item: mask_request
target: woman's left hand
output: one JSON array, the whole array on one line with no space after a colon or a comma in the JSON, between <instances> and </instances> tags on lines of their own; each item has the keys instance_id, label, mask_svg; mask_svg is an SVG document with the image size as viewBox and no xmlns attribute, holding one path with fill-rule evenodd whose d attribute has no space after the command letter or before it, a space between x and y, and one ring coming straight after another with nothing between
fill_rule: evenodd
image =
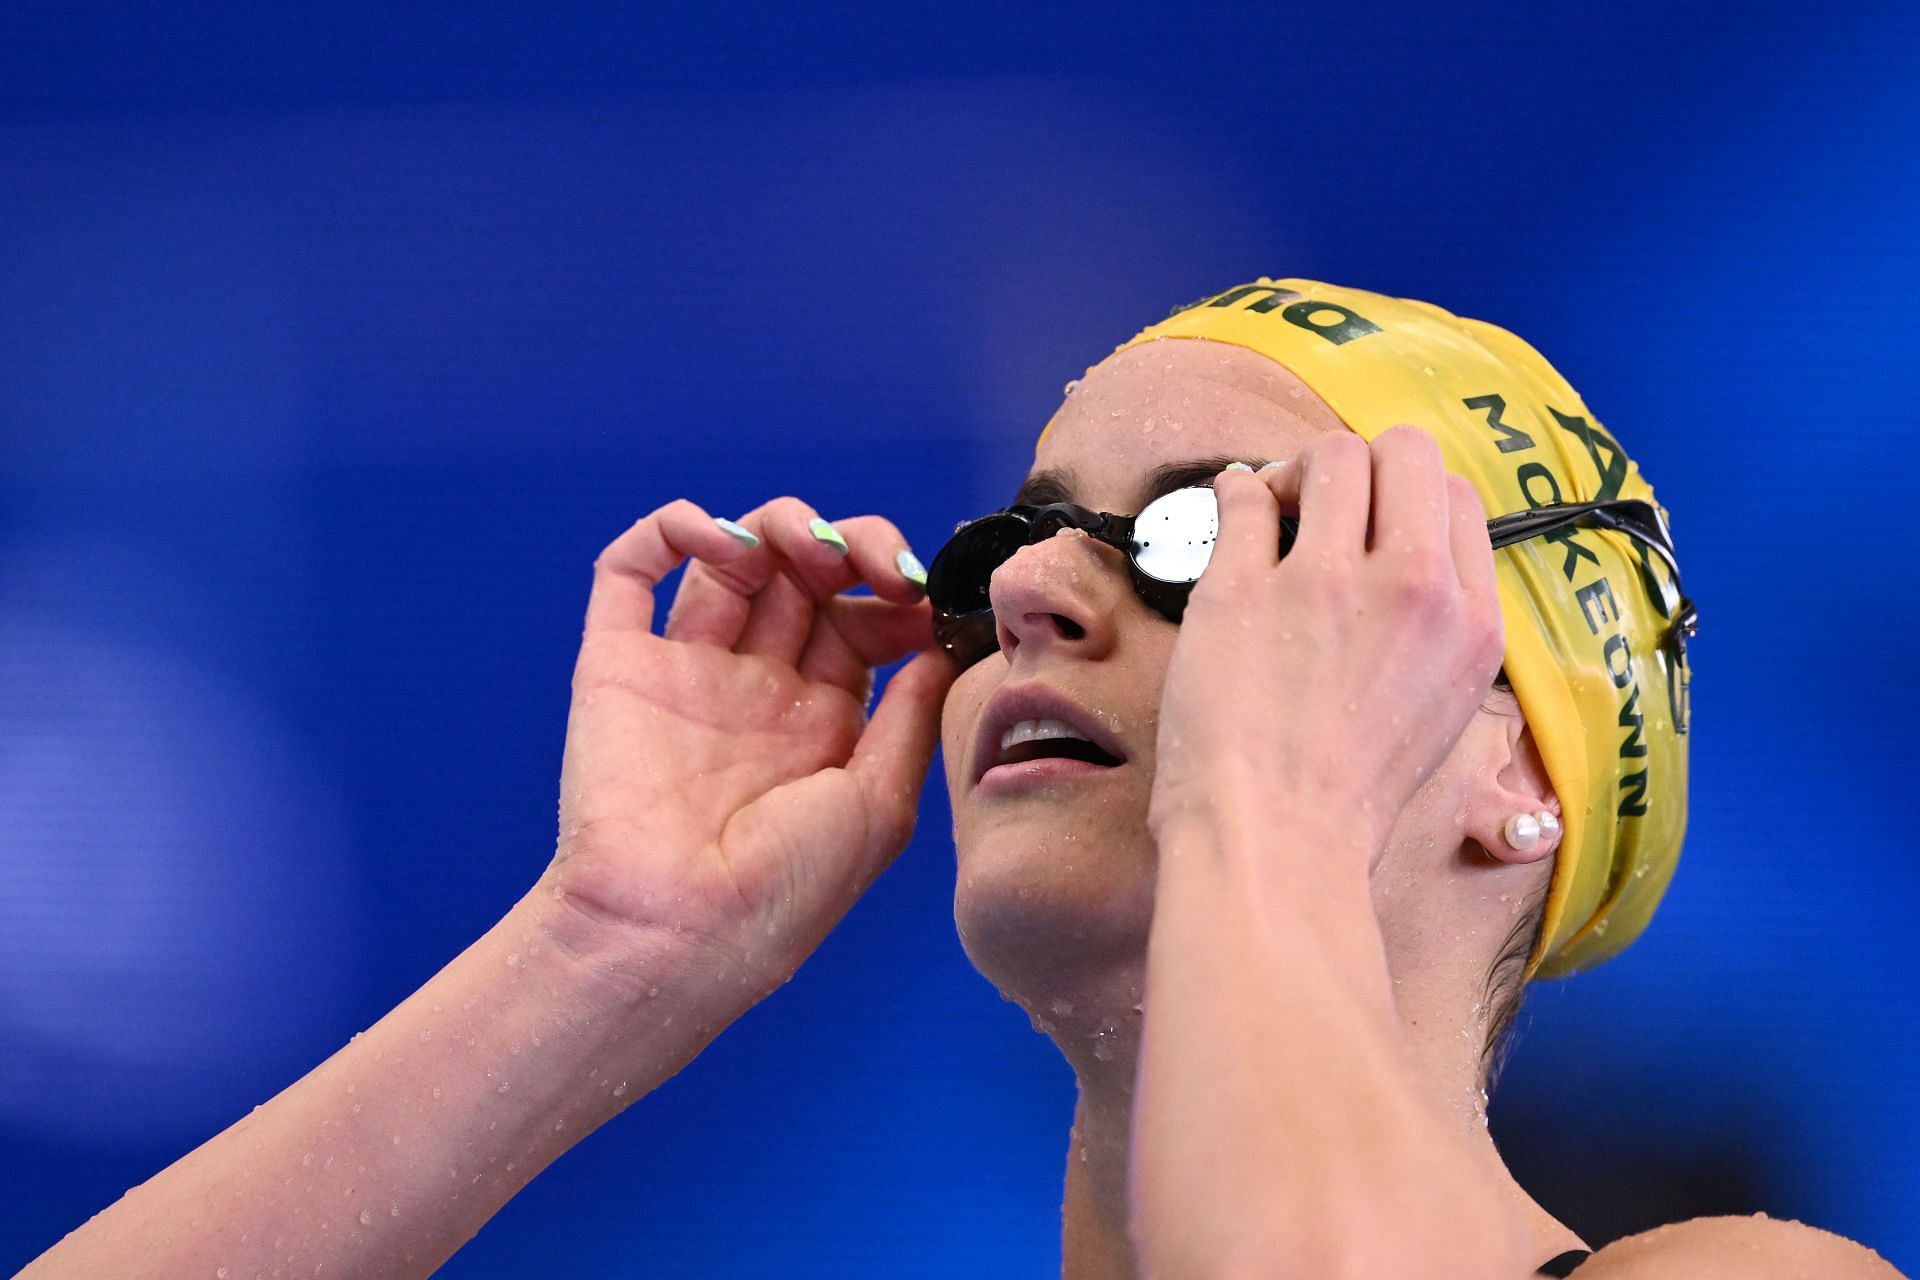
<instances>
[{"instance_id":1,"label":"woman's left hand","mask_svg":"<svg viewBox=\"0 0 1920 1280\"><path fill-rule=\"evenodd\" d=\"M1401 424L1369 442L1347 431L1316 437L1289 464L1256 472L1228 469L1215 480L1221 525L1209 565L1192 591L1169 664L1162 696L1149 824L1157 838L1191 820L1208 823L1229 803L1272 812L1311 813L1358 825L1372 870L1402 809L1450 751L1486 694L1503 657L1504 637L1485 511L1469 480L1446 472L1438 446L1426 430ZM1281 514L1299 515L1298 539L1284 559L1278 556Z\"/></svg>"}]
</instances>

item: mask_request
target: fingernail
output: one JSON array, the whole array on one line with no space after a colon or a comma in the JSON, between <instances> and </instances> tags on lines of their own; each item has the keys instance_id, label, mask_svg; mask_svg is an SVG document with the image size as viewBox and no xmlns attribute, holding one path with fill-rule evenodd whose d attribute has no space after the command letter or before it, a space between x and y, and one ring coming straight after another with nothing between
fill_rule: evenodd
<instances>
[{"instance_id":1,"label":"fingernail","mask_svg":"<svg viewBox=\"0 0 1920 1280\"><path fill-rule=\"evenodd\" d=\"M1236 461L1229 464L1222 470L1235 470L1250 471L1254 469L1243 462Z\"/></svg>"},{"instance_id":2,"label":"fingernail","mask_svg":"<svg viewBox=\"0 0 1920 1280\"><path fill-rule=\"evenodd\" d=\"M903 577L918 586L924 587L927 581L925 568L910 550L902 550L896 554L896 564Z\"/></svg>"},{"instance_id":3,"label":"fingernail","mask_svg":"<svg viewBox=\"0 0 1920 1280\"><path fill-rule=\"evenodd\" d=\"M1288 460L1283 459L1267 462L1257 469L1262 472L1281 469L1288 465Z\"/></svg>"},{"instance_id":4,"label":"fingernail","mask_svg":"<svg viewBox=\"0 0 1920 1280\"><path fill-rule=\"evenodd\" d=\"M759 545L760 539L748 529L729 519L722 517L715 517L715 523L724 531L750 548Z\"/></svg>"},{"instance_id":5,"label":"fingernail","mask_svg":"<svg viewBox=\"0 0 1920 1280\"><path fill-rule=\"evenodd\" d=\"M813 537L819 541L833 547L842 555L847 554L849 549L841 534L828 522L816 516L808 522L808 528Z\"/></svg>"}]
</instances>

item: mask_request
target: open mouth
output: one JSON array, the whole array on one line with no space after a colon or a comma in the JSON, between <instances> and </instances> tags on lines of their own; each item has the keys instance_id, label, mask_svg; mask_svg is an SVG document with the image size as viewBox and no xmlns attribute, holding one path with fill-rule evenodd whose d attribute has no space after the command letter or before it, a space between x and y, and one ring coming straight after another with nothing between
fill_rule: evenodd
<instances>
[{"instance_id":1,"label":"open mouth","mask_svg":"<svg viewBox=\"0 0 1920 1280\"><path fill-rule=\"evenodd\" d=\"M1037 682L1004 686L986 706L977 731L975 782L994 780L996 789L1010 785L1015 778L1026 782L1098 777L1127 762L1126 746L1101 713L1090 711L1074 698Z\"/></svg>"},{"instance_id":2,"label":"open mouth","mask_svg":"<svg viewBox=\"0 0 1920 1280\"><path fill-rule=\"evenodd\" d=\"M1106 767L1114 767L1122 762L1093 743L1082 739L1059 737L1032 740L1016 743L1002 752L994 764L1017 764L1039 759L1060 758L1077 760Z\"/></svg>"},{"instance_id":3,"label":"open mouth","mask_svg":"<svg viewBox=\"0 0 1920 1280\"><path fill-rule=\"evenodd\" d=\"M1024 781L1063 780L1092 774L1121 765L1124 759L1091 740L1083 730L1067 719L1043 716L1018 720L1004 730L980 780L995 790Z\"/></svg>"}]
</instances>

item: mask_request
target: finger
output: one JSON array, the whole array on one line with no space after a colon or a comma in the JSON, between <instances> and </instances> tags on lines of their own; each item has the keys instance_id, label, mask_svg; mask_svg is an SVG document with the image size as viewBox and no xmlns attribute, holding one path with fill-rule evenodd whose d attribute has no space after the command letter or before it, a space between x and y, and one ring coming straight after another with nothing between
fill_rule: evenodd
<instances>
[{"instance_id":1,"label":"finger","mask_svg":"<svg viewBox=\"0 0 1920 1280\"><path fill-rule=\"evenodd\" d=\"M1450 504L1444 462L1437 443L1429 433L1413 425L1397 425L1382 433L1372 443L1373 467L1371 551L1396 558L1436 562L1449 552Z\"/></svg>"},{"instance_id":2,"label":"finger","mask_svg":"<svg viewBox=\"0 0 1920 1280\"><path fill-rule=\"evenodd\" d=\"M934 647L930 605L902 606L869 597L841 596L823 604L797 664L800 674L810 681L826 681L860 694L869 688L870 672L915 652Z\"/></svg>"},{"instance_id":3,"label":"finger","mask_svg":"<svg viewBox=\"0 0 1920 1280\"><path fill-rule=\"evenodd\" d=\"M905 605L923 597L923 588L907 579L895 559L898 552L907 548L906 541L892 521L872 514L828 522L815 509L796 498L782 498L767 504L762 513L752 513L741 522L767 539L771 546L789 560L787 570L817 603L864 583L878 596Z\"/></svg>"},{"instance_id":4,"label":"finger","mask_svg":"<svg viewBox=\"0 0 1920 1280\"><path fill-rule=\"evenodd\" d=\"M723 565L691 565L681 583L665 634L668 639L711 643L732 649L746 628L756 596L782 571L795 567L795 556L820 571L838 564L841 552L807 534L807 523L818 515L813 508L793 497L783 497L769 501L742 516L737 524L759 539L758 545Z\"/></svg>"},{"instance_id":5,"label":"finger","mask_svg":"<svg viewBox=\"0 0 1920 1280\"><path fill-rule=\"evenodd\" d=\"M784 571L790 591L776 580L754 598L749 618L736 649L741 652L756 652L792 663L800 659L815 627L812 610L836 598L849 587L867 583L877 597L896 606L924 601L924 587L904 573L909 566L922 578L925 573L892 522L877 516L847 518L830 526L849 547L835 575L809 574L799 565ZM885 661L895 661L900 654L892 654ZM903 551L908 560L904 567L901 561ZM819 537L810 527L809 537Z\"/></svg>"},{"instance_id":6,"label":"finger","mask_svg":"<svg viewBox=\"0 0 1920 1280\"><path fill-rule=\"evenodd\" d=\"M870 884L911 837L918 806L918 798L938 739L943 700L957 673L945 653L933 651L920 654L893 674L846 767L859 784L879 827L869 845L859 879Z\"/></svg>"},{"instance_id":7,"label":"finger","mask_svg":"<svg viewBox=\"0 0 1920 1280\"><path fill-rule=\"evenodd\" d=\"M585 623L586 633L616 630L651 631L655 604L655 590L662 579L688 557L723 568L750 553L742 541L729 534L696 503L678 498L642 518L603 549L594 562L594 576Z\"/></svg>"},{"instance_id":8,"label":"finger","mask_svg":"<svg viewBox=\"0 0 1920 1280\"><path fill-rule=\"evenodd\" d=\"M1372 453L1365 440L1349 431L1335 431L1312 439L1289 470L1297 466L1301 510L1298 546L1324 557L1352 558L1364 553L1371 497Z\"/></svg>"},{"instance_id":9,"label":"finger","mask_svg":"<svg viewBox=\"0 0 1920 1280\"><path fill-rule=\"evenodd\" d=\"M789 594L778 591L762 603L760 593L782 572L812 601L822 601L865 581L879 597L906 604L924 597L924 587L906 575L908 567L925 576L915 560L902 567L898 553L912 554L896 526L880 516L855 517L835 523L824 522L813 507L794 497L774 499L741 517L739 524L761 539L761 545L717 572L704 566L690 567L679 593L686 601L687 634L669 629L668 639L704 639L736 648L744 632L752 631L756 650L800 649L810 618L798 617ZM789 640L773 640L782 625L796 632ZM677 600L670 629L677 626L681 609ZM754 621L756 611L772 615Z\"/></svg>"},{"instance_id":10,"label":"finger","mask_svg":"<svg viewBox=\"0 0 1920 1280\"><path fill-rule=\"evenodd\" d=\"M913 553L905 537L891 520L877 515L863 515L831 522L850 549L842 566L852 572L852 582L834 587L834 591L843 591L854 582L867 584L876 596L897 604L912 604L923 599L925 570Z\"/></svg>"},{"instance_id":11,"label":"finger","mask_svg":"<svg viewBox=\"0 0 1920 1280\"><path fill-rule=\"evenodd\" d=\"M1300 481L1301 469L1297 459L1280 459L1266 464L1257 470L1256 474L1267 486L1275 501L1278 519L1292 518L1297 533L1300 510Z\"/></svg>"},{"instance_id":12,"label":"finger","mask_svg":"<svg viewBox=\"0 0 1920 1280\"><path fill-rule=\"evenodd\" d=\"M1461 584L1468 598L1490 602L1497 609L1497 578L1485 509L1477 491L1469 480L1456 474L1447 474L1444 481L1449 495L1451 553Z\"/></svg>"},{"instance_id":13,"label":"finger","mask_svg":"<svg viewBox=\"0 0 1920 1280\"><path fill-rule=\"evenodd\" d=\"M748 602L749 614L732 648L738 653L762 656L791 665L796 663L815 624L816 604L806 590L785 571L775 574Z\"/></svg>"},{"instance_id":14,"label":"finger","mask_svg":"<svg viewBox=\"0 0 1920 1280\"><path fill-rule=\"evenodd\" d=\"M1272 494L1255 473L1235 467L1218 473L1213 485L1218 510L1219 528L1206 571L1237 575L1269 569L1278 563L1279 511Z\"/></svg>"}]
</instances>

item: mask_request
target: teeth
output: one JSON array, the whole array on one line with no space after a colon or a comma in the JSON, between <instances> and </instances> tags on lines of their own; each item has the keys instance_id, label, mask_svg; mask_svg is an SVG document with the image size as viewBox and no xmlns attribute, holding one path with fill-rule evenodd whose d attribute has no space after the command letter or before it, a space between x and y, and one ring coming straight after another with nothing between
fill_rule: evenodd
<instances>
[{"instance_id":1,"label":"teeth","mask_svg":"<svg viewBox=\"0 0 1920 1280\"><path fill-rule=\"evenodd\" d=\"M1063 721L1056 719L1045 718L1022 720L1009 727L1003 734L998 748L1003 753L1017 744L1039 739L1068 738L1084 741L1092 741Z\"/></svg>"}]
</instances>

